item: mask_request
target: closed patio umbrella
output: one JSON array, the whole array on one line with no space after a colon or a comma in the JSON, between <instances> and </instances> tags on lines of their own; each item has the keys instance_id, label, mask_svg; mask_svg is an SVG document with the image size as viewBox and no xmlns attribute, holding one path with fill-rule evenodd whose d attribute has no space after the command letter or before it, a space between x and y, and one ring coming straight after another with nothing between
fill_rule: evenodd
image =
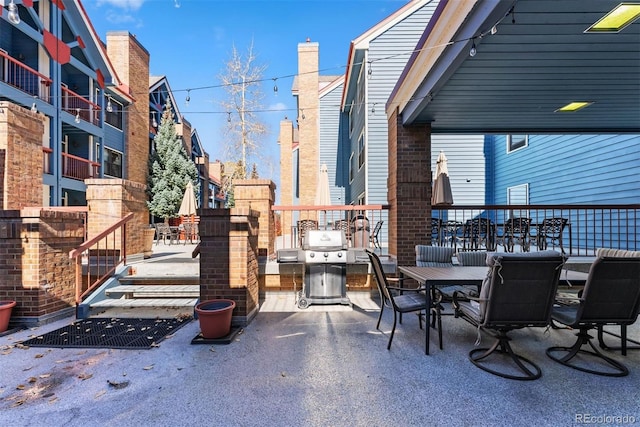
<instances>
[{"instance_id":1,"label":"closed patio umbrella","mask_svg":"<svg viewBox=\"0 0 640 427\"><path fill-rule=\"evenodd\" d=\"M196 210L197 210L195 194L192 183L193 182L189 181L186 188L180 208L177 215L184 216L192 216L196 215Z\"/></svg>"},{"instance_id":2,"label":"closed patio umbrella","mask_svg":"<svg viewBox=\"0 0 640 427\"><path fill-rule=\"evenodd\" d=\"M453 199L447 164L447 159L443 151L441 151L438 157L436 169L435 181L433 187L431 205L453 205Z\"/></svg>"},{"instance_id":3,"label":"closed patio umbrella","mask_svg":"<svg viewBox=\"0 0 640 427\"><path fill-rule=\"evenodd\" d=\"M318 181L316 193L315 198L315 205L322 206L331 205L328 170L326 164L322 164L320 168L320 173Z\"/></svg>"}]
</instances>

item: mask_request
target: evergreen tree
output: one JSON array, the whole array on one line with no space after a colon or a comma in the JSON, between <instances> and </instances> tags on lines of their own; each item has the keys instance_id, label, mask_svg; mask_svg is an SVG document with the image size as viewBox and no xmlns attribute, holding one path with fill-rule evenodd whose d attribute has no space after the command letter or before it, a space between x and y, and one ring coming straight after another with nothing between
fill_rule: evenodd
<instances>
[{"instance_id":1,"label":"evergreen tree","mask_svg":"<svg viewBox=\"0 0 640 427\"><path fill-rule=\"evenodd\" d=\"M150 158L150 170L148 184L148 192L149 200L147 204L152 215L162 218L167 222L168 218L176 217L181 204L188 181L192 182L196 194L199 194L198 172L196 166L188 157L182 141L176 133L171 104L168 98L165 107L157 133L153 141L153 148Z\"/></svg>"}]
</instances>

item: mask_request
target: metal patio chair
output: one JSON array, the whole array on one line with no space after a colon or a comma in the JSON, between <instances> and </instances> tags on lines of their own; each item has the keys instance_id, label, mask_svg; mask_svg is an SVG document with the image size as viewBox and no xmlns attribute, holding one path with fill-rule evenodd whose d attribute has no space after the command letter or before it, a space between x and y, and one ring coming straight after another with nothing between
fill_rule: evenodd
<instances>
[{"instance_id":1,"label":"metal patio chair","mask_svg":"<svg viewBox=\"0 0 640 427\"><path fill-rule=\"evenodd\" d=\"M393 311L393 324L386 349L390 350L398 319L398 317L405 313L417 313L418 316L420 329L423 329L422 318L422 312L427 310L434 309L433 304L430 308L427 303L426 288L407 288L400 286L392 286L391 282L400 284L400 280L395 278L388 278L384 272L381 261L375 252L367 247L366 251L369 256L377 287L380 297L380 312L375 329L379 329L384 307L390 307ZM425 325L425 353L428 354L428 343L426 339L429 325ZM440 347L442 348L442 337L440 333L439 338ZM440 325L440 319L438 315L439 330L441 330ZM400 317L400 323L402 323L402 318Z\"/></svg>"},{"instance_id":2,"label":"metal patio chair","mask_svg":"<svg viewBox=\"0 0 640 427\"><path fill-rule=\"evenodd\" d=\"M514 252L515 244L519 244L522 252L527 252L530 250L529 231L531 220L530 218L515 217L507 219L501 229L502 233L496 235L496 245L501 243L504 247L506 252Z\"/></svg>"},{"instance_id":3,"label":"metal patio chair","mask_svg":"<svg viewBox=\"0 0 640 427\"><path fill-rule=\"evenodd\" d=\"M370 243L375 247L373 248L381 249L381 246L379 241L379 237L378 237L382 227L384 221L380 220L378 220L370 236Z\"/></svg>"},{"instance_id":4,"label":"metal patio chair","mask_svg":"<svg viewBox=\"0 0 640 427\"><path fill-rule=\"evenodd\" d=\"M568 222L568 218L554 217L552 218L547 218L543 219L542 223L538 225L536 239L539 250L546 250L550 243L553 248L554 247L558 246L564 254L565 251L563 245L563 233Z\"/></svg>"},{"instance_id":5,"label":"metal patio chair","mask_svg":"<svg viewBox=\"0 0 640 427\"><path fill-rule=\"evenodd\" d=\"M475 298L456 291L453 298L455 315L470 323L478 328L478 345L481 329L490 333L495 337L495 341L489 348L477 348L469 351L469 359L475 366L492 374L505 378L519 380L533 380L541 377L541 370L535 363L515 353L510 343L512 339L508 334L512 330L527 327L544 327L549 325L560 275L565 259L560 253L553 251L544 251L524 254L495 253L488 256L489 271L487 277L482 285L479 297ZM495 361L490 361L501 355L504 356L505 369L497 370Z\"/></svg>"},{"instance_id":6,"label":"metal patio chair","mask_svg":"<svg viewBox=\"0 0 640 427\"><path fill-rule=\"evenodd\" d=\"M640 308L640 252L633 252L626 257L598 257L591 266L586 283L576 304L560 304L553 308L552 320L578 330L577 339L571 347L554 346L547 349L546 354L553 360L574 369L593 374L604 376L620 377L628 375L628 368L621 363L599 351L592 341L589 330L608 325L619 325L624 326L632 324L636 321ZM575 356L589 356L592 361L599 362L596 366L585 363L585 357ZM591 351L581 348L587 344L591 347ZM603 365L608 368L602 371Z\"/></svg>"}]
</instances>

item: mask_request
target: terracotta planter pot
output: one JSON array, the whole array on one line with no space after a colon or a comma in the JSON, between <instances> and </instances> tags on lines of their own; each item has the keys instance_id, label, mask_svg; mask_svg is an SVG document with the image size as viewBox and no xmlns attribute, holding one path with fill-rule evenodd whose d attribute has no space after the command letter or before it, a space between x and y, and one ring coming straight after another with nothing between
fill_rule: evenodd
<instances>
[{"instance_id":1,"label":"terracotta planter pot","mask_svg":"<svg viewBox=\"0 0 640 427\"><path fill-rule=\"evenodd\" d=\"M16 304L16 301L0 301L0 333L5 331L8 329L8 325L10 320L12 309Z\"/></svg>"},{"instance_id":2,"label":"terracotta planter pot","mask_svg":"<svg viewBox=\"0 0 640 427\"><path fill-rule=\"evenodd\" d=\"M146 259L151 257L153 248L153 244L156 230L153 228L147 228L143 230L144 242L143 253L143 257Z\"/></svg>"},{"instance_id":3,"label":"terracotta planter pot","mask_svg":"<svg viewBox=\"0 0 640 427\"><path fill-rule=\"evenodd\" d=\"M232 313L236 305L234 301L229 299L214 299L201 302L195 306L195 310L199 320L202 337L208 339L214 339L221 338L229 334L231 327Z\"/></svg>"}]
</instances>

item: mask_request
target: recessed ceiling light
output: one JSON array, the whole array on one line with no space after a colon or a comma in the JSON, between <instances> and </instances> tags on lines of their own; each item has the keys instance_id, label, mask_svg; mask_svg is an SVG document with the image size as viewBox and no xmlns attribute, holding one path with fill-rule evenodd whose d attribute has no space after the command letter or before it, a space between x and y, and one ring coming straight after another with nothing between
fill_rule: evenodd
<instances>
[{"instance_id":1,"label":"recessed ceiling light","mask_svg":"<svg viewBox=\"0 0 640 427\"><path fill-rule=\"evenodd\" d=\"M621 3L613 9L598 21L587 29L584 33L591 32L618 32L630 24L640 16L640 3Z\"/></svg>"},{"instance_id":2,"label":"recessed ceiling light","mask_svg":"<svg viewBox=\"0 0 640 427\"><path fill-rule=\"evenodd\" d=\"M554 111L555 112L574 112L581 109L593 104L593 102L572 102Z\"/></svg>"}]
</instances>

